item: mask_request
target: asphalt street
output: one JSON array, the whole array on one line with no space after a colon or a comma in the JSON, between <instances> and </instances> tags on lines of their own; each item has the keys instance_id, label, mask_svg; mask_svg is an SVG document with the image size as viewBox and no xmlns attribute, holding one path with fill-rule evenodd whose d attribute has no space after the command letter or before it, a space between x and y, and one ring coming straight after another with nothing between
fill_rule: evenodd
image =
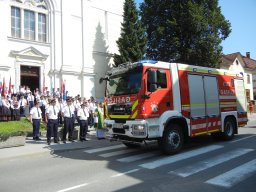
<instances>
[{"instance_id":1,"label":"asphalt street","mask_svg":"<svg viewBox=\"0 0 256 192\"><path fill-rule=\"evenodd\" d=\"M89 137L89 141L82 143L80 142L56 145L48 147L43 143L35 143L28 139L28 146L38 146L38 153L23 153L15 155L3 156L2 148L0 151L0 191L7 192L25 191L60 192L64 192L68 191L75 192L84 191L89 192L114 191L127 192L133 191L146 192L150 191L154 192L171 191L185 192L198 191L211 192L215 191L250 192L255 192L256 170L256 115L251 117L247 127L239 129L239 134L235 136L234 140L226 142L213 140L210 136L205 136L194 139L189 143L181 153L171 156L165 156L160 153L157 146L154 142L144 145L139 148L131 149L127 148L119 142L110 142L107 140L97 140L92 132ZM44 150L39 150L42 145Z\"/></svg>"}]
</instances>

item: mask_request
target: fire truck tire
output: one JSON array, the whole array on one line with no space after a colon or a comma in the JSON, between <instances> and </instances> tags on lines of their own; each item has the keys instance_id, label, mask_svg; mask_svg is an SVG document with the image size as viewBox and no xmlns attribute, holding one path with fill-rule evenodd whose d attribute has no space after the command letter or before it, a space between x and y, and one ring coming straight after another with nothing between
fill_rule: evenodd
<instances>
[{"instance_id":1,"label":"fire truck tire","mask_svg":"<svg viewBox=\"0 0 256 192\"><path fill-rule=\"evenodd\" d=\"M136 148L140 147L140 144L136 143L123 142L123 144L129 148Z\"/></svg>"},{"instance_id":2,"label":"fire truck tire","mask_svg":"<svg viewBox=\"0 0 256 192\"><path fill-rule=\"evenodd\" d=\"M221 133L221 136L223 140L229 140L233 139L235 130L235 123L233 119L233 118L228 117L228 118L225 119L224 126L224 132Z\"/></svg>"},{"instance_id":3,"label":"fire truck tire","mask_svg":"<svg viewBox=\"0 0 256 192\"><path fill-rule=\"evenodd\" d=\"M178 153L182 148L184 144L184 136L181 127L177 124L170 124L164 131L163 136L159 141L159 146L163 153L167 155L170 155Z\"/></svg>"}]
</instances>

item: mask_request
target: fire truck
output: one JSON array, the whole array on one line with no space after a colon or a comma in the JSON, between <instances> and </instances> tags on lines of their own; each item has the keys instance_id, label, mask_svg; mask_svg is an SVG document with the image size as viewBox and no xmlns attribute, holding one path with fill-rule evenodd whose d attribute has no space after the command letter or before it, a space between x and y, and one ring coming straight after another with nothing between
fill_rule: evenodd
<instances>
[{"instance_id":1,"label":"fire truck","mask_svg":"<svg viewBox=\"0 0 256 192\"><path fill-rule=\"evenodd\" d=\"M141 142L145 142L149 140L157 140L160 148L165 154L174 154L180 151L189 138L206 134L210 134L217 138L225 140L231 140L238 132L238 128L247 124L246 99L243 78L242 74L236 74L230 71L198 66L184 64L163 62L150 60L143 60L138 62L123 64L111 69L101 81L106 81L105 114L105 123L112 139L122 141L127 147L135 147Z\"/></svg>"}]
</instances>

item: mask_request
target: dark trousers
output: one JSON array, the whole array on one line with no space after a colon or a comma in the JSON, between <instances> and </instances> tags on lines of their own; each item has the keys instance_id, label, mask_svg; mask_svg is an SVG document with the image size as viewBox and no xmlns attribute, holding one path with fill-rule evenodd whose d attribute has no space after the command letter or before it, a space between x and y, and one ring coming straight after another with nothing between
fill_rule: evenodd
<instances>
[{"instance_id":1,"label":"dark trousers","mask_svg":"<svg viewBox=\"0 0 256 192\"><path fill-rule=\"evenodd\" d=\"M80 140L85 140L86 139L86 135L88 130L88 121L86 120L81 120L79 121L80 123Z\"/></svg>"},{"instance_id":2,"label":"dark trousers","mask_svg":"<svg viewBox=\"0 0 256 192\"><path fill-rule=\"evenodd\" d=\"M58 117L58 121L61 126L63 124L63 120L62 117L61 112L59 112Z\"/></svg>"},{"instance_id":3,"label":"dark trousers","mask_svg":"<svg viewBox=\"0 0 256 192\"><path fill-rule=\"evenodd\" d=\"M69 140L73 140L72 136L74 127L74 123L73 118L70 118L64 117L64 123L63 136L62 140L65 141L66 141L66 136L68 131L69 136L69 138L68 136Z\"/></svg>"},{"instance_id":4,"label":"dark trousers","mask_svg":"<svg viewBox=\"0 0 256 192\"><path fill-rule=\"evenodd\" d=\"M90 113L89 115L89 119L88 119L89 121L89 125L92 126L94 125L94 120L93 113Z\"/></svg>"},{"instance_id":5,"label":"dark trousers","mask_svg":"<svg viewBox=\"0 0 256 192\"><path fill-rule=\"evenodd\" d=\"M44 122L45 120L45 106L44 105L40 107L40 108L42 112L42 118Z\"/></svg>"},{"instance_id":6,"label":"dark trousers","mask_svg":"<svg viewBox=\"0 0 256 192\"><path fill-rule=\"evenodd\" d=\"M33 125L33 139L35 139L39 138L39 134L40 124L40 119L32 119Z\"/></svg>"},{"instance_id":7,"label":"dark trousers","mask_svg":"<svg viewBox=\"0 0 256 192\"><path fill-rule=\"evenodd\" d=\"M48 120L47 129L47 141L50 141L52 136L54 137L54 140L55 142L58 141L58 134L57 136L58 128L58 119L54 120L56 119L50 119Z\"/></svg>"},{"instance_id":8,"label":"dark trousers","mask_svg":"<svg viewBox=\"0 0 256 192\"><path fill-rule=\"evenodd\" d=\"M30 111L32 107L33 109L34 103L34 101L29 101L29 111Z\"/></svg>"}]
</instances>

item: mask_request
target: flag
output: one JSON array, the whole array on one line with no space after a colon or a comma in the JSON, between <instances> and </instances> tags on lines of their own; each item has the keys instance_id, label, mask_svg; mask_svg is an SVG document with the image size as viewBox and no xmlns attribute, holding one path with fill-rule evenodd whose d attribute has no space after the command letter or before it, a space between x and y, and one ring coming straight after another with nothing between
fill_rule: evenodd
<instances>
[{"instance_id":1,"label":"flag","mask_svg":"<svg viewBox=\"0 0 256 192\"><path fill-rule=\"evenodd\" d=\"M2 90L2 81L0 81L0 94Z\"/></svg>"},{"instance_id":2,"label":"flag","mask_svg":"<svg viewBox=\"0 0 256 192\"><path fill-rule=\"evenodd\" d=\"M8 94L11 94L12 93L11 88L12 88L11 81L11 77L10 77L8 90Z\"/></svg>"},{"instance_id":3,"label":"flag","mask_svg":"<svg viewBox=\"0 0 256 192\"><path fill-rule=\"evenodd\" d=\"M62 97L65 101L66 96L65 98L65 85L64 81L62 81L61 86L61 91Z\"/></svg>"},{"instance_id":4,"label":"flag","mask_svg":"<svg viewBox=\"0 0 256 192\"><path fill-rule=\"evenodd\" d=\"M5 89L6 87L5 82L5 78L3 78L3 83L2 87L1 96L5 96Z\"/></svg>"}]
</instances>

